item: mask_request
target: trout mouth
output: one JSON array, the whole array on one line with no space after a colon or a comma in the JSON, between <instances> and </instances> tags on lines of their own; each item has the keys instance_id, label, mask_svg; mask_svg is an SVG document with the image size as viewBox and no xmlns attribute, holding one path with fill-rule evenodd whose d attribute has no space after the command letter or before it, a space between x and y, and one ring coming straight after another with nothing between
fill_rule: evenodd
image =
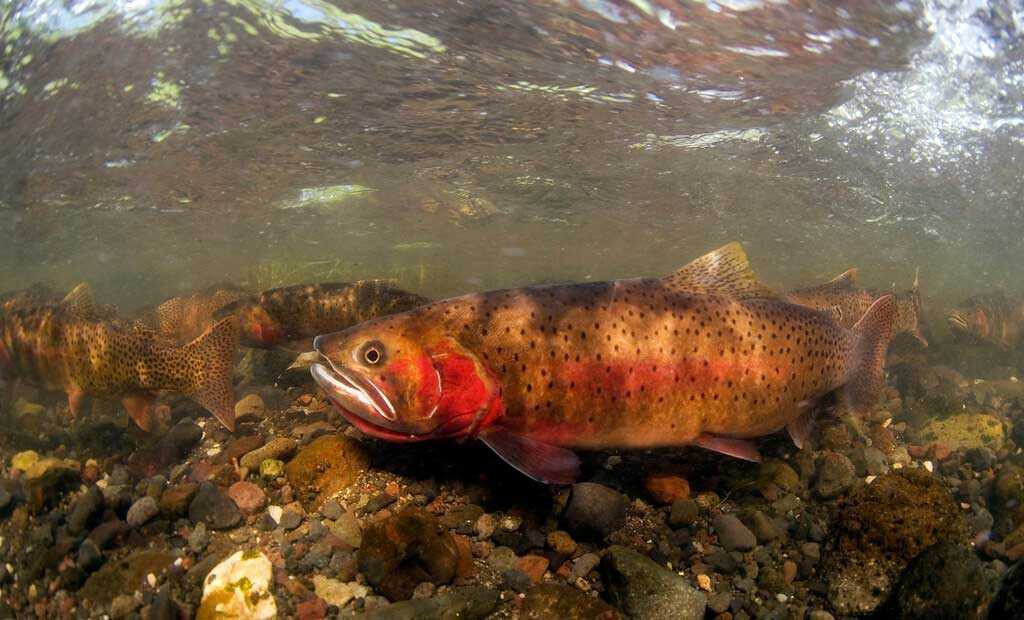
<instances>
[{"instance_id":1,"label":"trout mouth","mask_svg":"<svg viewBox=\"0 0 1024 620\"><path fill-rule=\"evenodd\" d=\"M368 436L394 441L413 441L420 438L416 435L403 431L397 421L396 411L387 395L371 382L359 374L324 357L329 366L315 362L310 368L313 378L324 391L337 410L354 426Z\"/></svg>"},{"instance_id":2,"label":"trout mouth","mask_svg":"<svg viewBox=\"0 0 1024 620\"><path fill-rule=\"evenodd\" d=\"M967 332L970 330L970 326L966 318L961 313L953 313L947 317L947 321L951 329L962 332Z\"/></svg>"}]
</instances>

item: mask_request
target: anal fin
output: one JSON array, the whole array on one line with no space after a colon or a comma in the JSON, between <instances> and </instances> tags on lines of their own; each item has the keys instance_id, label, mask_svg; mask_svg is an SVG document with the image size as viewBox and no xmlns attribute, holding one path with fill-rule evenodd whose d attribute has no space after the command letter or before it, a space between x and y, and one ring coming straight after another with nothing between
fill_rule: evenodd
<instances>
[{"instance_id":1,"label":"anal fin","mask_svg":"<svg viewBox=\"0 0 1024 620\"><path fill-rule=\"evenodd\" d=\"M755 445L751 441L705 434L700 436L692 443L703 448L752 462L760 463L762 459Z\"/></svg>"},{"instance_id":2,"label":"anal fin","mask_svg":"<svg viewBox=\"0 0 1024 620\"><path fill-rule=\"evenodd\" d=\"M549 484L570 484L576 480L579 474L580 462L575 453L570 450L531 439L522 435L500 428L491 428L480 435L480 439L507 463L529 477L537 481Z\"/></svg>"},{"instance_id":3,"label":"anal fin","mask_svg":"<svg viewBox=\"0 0 1024 620\"><path fill-rule=\"evenodd\" d=\"M145 392L134 392L123 395L122 399L122 404L131 418L140 429L147 432L151 430L155 398L153 394Z\"/></svg>"}]
</instances>

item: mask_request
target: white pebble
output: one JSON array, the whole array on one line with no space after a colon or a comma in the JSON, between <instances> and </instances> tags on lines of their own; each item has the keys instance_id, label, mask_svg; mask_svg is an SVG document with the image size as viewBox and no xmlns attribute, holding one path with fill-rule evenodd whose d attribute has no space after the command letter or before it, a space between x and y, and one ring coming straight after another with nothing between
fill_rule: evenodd
<instances>
[{"instance_id":1,"label":"white pebble","mask_svg":"<svg viewBox=\"0 0 1024 620\"><path fill-rule=\"evenodd\" d=\"M930 461L925 461L923 464L924 468L929 472L933 472L933 463Z\"/></svg>"},{"instance_id":2,"label":"white pebble","mask_svg":"<svg viewBox=\"0 0 1024 620\"><path fill-rule=\"evenodd\" d=\"M874 475L870 475L865 478L865 483L870 484L878 477Z\"/></svg>"},{"instance_id":3,"label":"white pebble","mask_svg":"<svg viewBox=\"0 0 1024 620\"><path fill-rule=\"evenodd\" d=\"M883 428L887 428L891 425L892 421L892 418L887 418L882 424Z\"/></svg>"},{"instance_id":4,"label":"white pebble","mask_svg":"<svg viewBox=\"0 0 1024 620\"><path fill-rule=\"evenodd\" d=\"M280 506L272 505L267 508L267 512L270 517L276 522L274 523L279 523L283 514L283 510Z\"/></svg>"},{"instance_id":5,"label":"white pebble","mask_svg":"<svg viewBox=\"0 0 1024 620\"><path fill-rule=\"evenodd\" d=\"M153 573L149 573L146 578L147 582L148 583L150 587L155 587L156 583L156 578L154 574Z\"/></svg>"},{"instance_id":6,"label":"white pebble","mask_svg":"<svg viewBox=\"0 0 1024 620\"><path fill-rule=\"evenodd\" d=\"M776 595L777 600L781 603L785 603L788 599L787 595L781 592Z\"/></svg>"},{"instance_id":7,"label":"white pebble","mask_svg":"<svg viewBox=\"0 0 1024 620\"><path fill-rule=\"evenodd\" d=\"M963 510L967 510L970 509L970 504L961 502L960 505L960 506Z\"/></svg>"},{"instance_id":8,"label":"white pebble","mask_svg":"<svg viewBox=\"0 0 1024 620\"><path fill-rule=\"evenodd\" d=\"M903 466L903 464L898 462L894 463L893 462L892 468L895 469L901 469Z\"/></svg>"}]
</instances>

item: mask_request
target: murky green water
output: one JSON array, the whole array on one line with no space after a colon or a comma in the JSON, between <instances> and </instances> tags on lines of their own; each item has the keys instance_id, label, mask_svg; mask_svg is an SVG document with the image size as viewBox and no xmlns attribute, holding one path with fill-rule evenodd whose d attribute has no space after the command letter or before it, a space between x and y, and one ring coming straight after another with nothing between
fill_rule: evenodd
<instances>
[{"instance_id":1,"label":"murky green water","mask_svg":"<svg viewBox=\"0 0 1024 620\"><path fill-rule=\"evenodd\" d=\"M225 279L289 280L392 275L432 296L530 282L662 273L707 249L734 238L745 243L762 278L779 286L802 284L857 265L874 286L907 285L917 264L931 309L981 287L1020 290L1017 267L1022 261L1020 52L1012 14L996 7L877 3L848 11L813 2L790 8L762 3L533 3L219 2L32 2L4 7L0 155L0 289L42 280L62 284L91 279L104 296L129 307L194 286Z\"/></svg>"}]
</instances>

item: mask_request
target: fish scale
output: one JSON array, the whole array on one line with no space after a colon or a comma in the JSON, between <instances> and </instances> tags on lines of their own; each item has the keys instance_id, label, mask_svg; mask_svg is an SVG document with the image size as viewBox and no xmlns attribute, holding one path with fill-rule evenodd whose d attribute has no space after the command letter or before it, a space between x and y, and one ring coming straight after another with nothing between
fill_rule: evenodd
<instances>
[{"instance_id":1,"label":"fish scale","mask_svg":"<svg viewBox=\"0 0 1024 620\"><path fill-rule=\"evenodd\" d=\"M481 439L512 465L540 481L563 482L573 479L577 465L572 449L631 448L694 444L756 461L757 451L744 440L788 428L799 446L806 438L813 403L841 386L856 409L868 407L880 390L885 352L891 333L895 307L892 295L882 297L851 330L844 329L826 313L779 300L755 280L740 246L731 244L698 259L665 279L646 278L492 291L445 300L319 338L313 343L325 363L312 366L312 373L339 410L362 432L388 440L415 441L438 438Z\"/></svg>"}]
</instances>

